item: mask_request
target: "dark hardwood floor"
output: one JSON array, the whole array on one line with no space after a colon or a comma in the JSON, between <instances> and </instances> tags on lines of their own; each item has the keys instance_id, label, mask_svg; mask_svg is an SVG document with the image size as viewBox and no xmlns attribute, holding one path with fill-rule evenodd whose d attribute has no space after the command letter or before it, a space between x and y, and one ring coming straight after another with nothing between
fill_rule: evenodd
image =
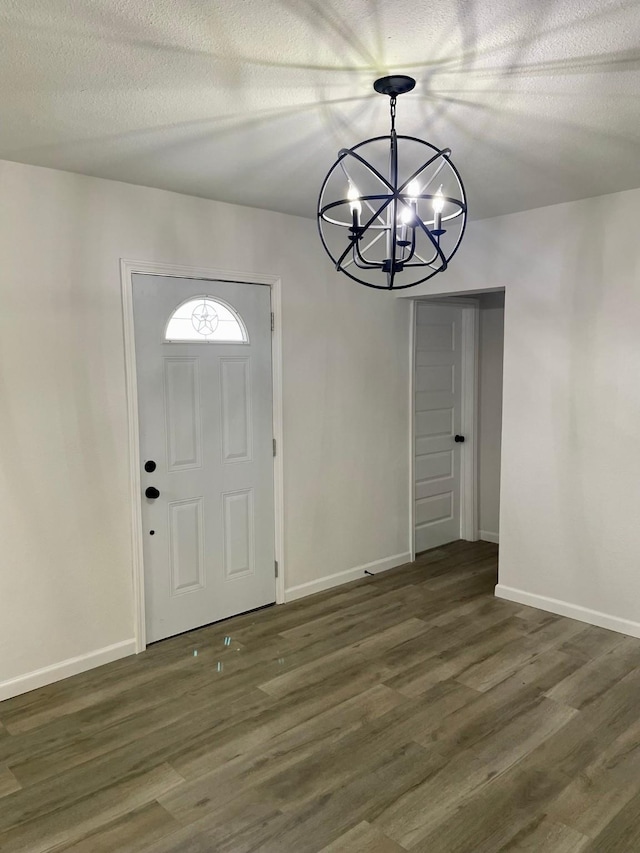
<instances>
[{"instance_id":1,"label":"dark hardwood floor","mask_svg":"<svg viewBox=\"0 0 640 853\"><path fill-rule=\"evenodd\" d=\"M640 851L640 641L494 598L496 547L486 543L458 542L423 555L416 563L287 605L253 613L157 644L144 653L0 704L0 851L5 852L142 853L402 853L492 853L499 850L556 853Z\"/></svg>"}]
</instances>

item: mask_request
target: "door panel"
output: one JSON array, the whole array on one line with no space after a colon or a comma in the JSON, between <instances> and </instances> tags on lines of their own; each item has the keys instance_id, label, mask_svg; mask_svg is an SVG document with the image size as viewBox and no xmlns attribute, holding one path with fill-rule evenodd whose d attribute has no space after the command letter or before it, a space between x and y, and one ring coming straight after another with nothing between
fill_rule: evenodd
<instances>
[{"instance_id":1,"label":"door panel","mask_svg":"<svg viewBox=\"0 0 640 853\"><path fill-rule=\"evenodd\" d=\"M172 595L204 588L204 551L203 528L203 500L199 499L173 502L168 504L169 518L171 590Z\"/></svg>"},{"instance_id":2,"label":"door panel","mask_svg":"<svg viewBox=\"0 0 640 853\"><path fill-rule=\"evenodd\" d=\"M254 523L253 490L244 490L223 495L224 513L224 533L225 576L231 578L245 576L253 572L254 558Z\"/></svg>"},{"instance_id":3,"label":"door panel","mask_svg":"<svg viewBox=\"0 0 640 853\"><path fill-rule=\"evenodd\" d=\"M440 494L416 500L416 522L419 528L427 524L432 524L444 521L448 521L452 518L453 508L453 497L451 492L444 494Z\"/></svg>"},{"instance_id":4,"label":"door panel","mask_svg":"<svg viewBox=\"0 0 640 853\"><path fill-rule=\"evenodd\" d=\"M270 291L267 286L140 275L132 276L139 407L147 642L195 628L275 601ZM188 300L206 296L221 303L198 301L193 309L184 307ZM216 330L228 330L229 341L213 341ZM149 485L158 489L160 497L148 499L143 494ZM172 341L164 340L168 324L176 308L178 320L170 324ZM156 461L156 470L148 474L143 467L147 460ZM195 341L175 341L190 335L203 337ZM244 325L240 333L235 314Z\"/></svg>"},{"instance_id":5,"label":"door panel","mask_svg":"<svg viewBox=\"0 0 640 853\"><path fill-rule=\"evenodd\" d=\"M454 442L454 435L461 432L462 312L462 308L425 302L417 302L416 318L415 385L415 441L414 450L415 480L415 547L417 552L445 544L460 537L460 464L461 444Z\"/></svg>"},{"instance_id":6,"label":"door panel","mask_svg":"<svg viewBox=\"0 0 640 853\"><path fill-rule=\"evenodd\" d=\"M221 372L221 404L223 435L223 461L228 462L244 462L250 460L252 451L251 419L250 358L222 358L220 362Z\"/></svg>"},{"instance_id":7,"label":"door panel","mask_svg":"<svg viewBox=\"0 0 640 853\"><path fill-rule=\"evenodd\" d=\"M438 436L449 436L453 434L453 408L444 408L442 409L435 409L428 411L421 411L416 413L416 430L418 437L417 441L421 440L427 442L432 438Z\"/></svg>"},{"instance_id":8,"label":"door panel","mask_svg":"<svg viewBox=\"0 0 640 853\"><path fill-rule=\"evenodd\" d=\"M202 457L201 434L199 366L198 358L165 358L163 362L164 366L165 422L167 440L167 459L169 471L175 471L185 468L200 467Z\"/></svg>"},{"instance_id":9,"label":"door panel","mask_svg":"<svg viewBox=\"0 0 640 853\"><path fill-rule=\"evenodd\" d=\"M420 483L443 478L451 478L454 474L453 451L429 452L427 449L424 453L416 458L416 480Z\"/></svg>"}]
</instances>

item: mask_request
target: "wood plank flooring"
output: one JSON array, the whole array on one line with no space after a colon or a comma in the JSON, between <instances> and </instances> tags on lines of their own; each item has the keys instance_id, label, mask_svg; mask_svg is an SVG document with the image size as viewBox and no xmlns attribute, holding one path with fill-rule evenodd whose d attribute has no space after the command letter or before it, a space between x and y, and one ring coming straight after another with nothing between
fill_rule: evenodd
<instances>
[{"instance_id":1,"label":"wood plank flooring","mask_svg":"<svg viewBox=\"0 0 640 853\"><path fill-rule=\"evenodd\" d=\"M457 542L425 554L413 564L287 605L253 613L157 644L143 653L0 704L0 852L5 853L244 853L484 853L538 851L549 853L620 853L640 850L640 641L494 598L497 548L487 543Z\"/></svg>"}]
</instances>

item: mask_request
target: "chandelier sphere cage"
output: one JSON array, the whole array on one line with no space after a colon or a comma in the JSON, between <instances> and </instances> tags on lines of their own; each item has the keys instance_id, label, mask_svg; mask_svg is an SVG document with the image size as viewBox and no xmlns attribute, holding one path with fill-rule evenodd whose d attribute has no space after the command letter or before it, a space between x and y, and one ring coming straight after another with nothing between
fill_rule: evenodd
<instances>
[{"instance_id":1,"label":"chandelier sphere cage","mask_svg":"<svg viewBox=\"0 0 640 853\"><path fill-rule=\"evenodd\" d=\"M349 149L342 149L322 184L318 202L317 219L321 240L337 271L366 286L378 289L397 290L415 286L446 270L464 235L467 216L466 196L461 178L450 157L450 148L441 149L419 138L397 134L395 129L396 97L414 88L416 82L403 74L379 79L374 84L375 91L390 96L390 134L365 140Z\"/></svg>"}]
</instances>

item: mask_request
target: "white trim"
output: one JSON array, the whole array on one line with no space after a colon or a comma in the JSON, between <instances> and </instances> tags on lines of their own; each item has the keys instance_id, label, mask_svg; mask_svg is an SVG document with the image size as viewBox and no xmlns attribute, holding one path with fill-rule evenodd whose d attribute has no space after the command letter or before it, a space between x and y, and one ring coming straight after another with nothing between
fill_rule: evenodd
<instances>
[{"instance_id":1,"label":"white trim","mask_svg":"<svg viewBox=\"0 0 640 853\"><path fill-rule=\"evenodd\" d=\"M132 292L132 275L138 274L268 285L271 289L271 309L274 314L274 329L272 336L273 430L278 452L274 460L275 559L278 563L279 576L276 580L276 603L285 603L284 518L284 464L282 370L281 283L280 277L263 274L120 259L121 276L129 437L130 498L131 502L135 645L137 654L146 648L143 547L139 439L139 423Z\"/></svg>"},{"instance_id":2,"label":"white trim","mask_svg":"<svg viewBox=\"0 0 640 853\"><path fill-rule=\"evenodd\" d=\"M286 590L286 601L290 602L355 580L361 579L365 576L365 572L376 574L395 568L411 561L412 557L411 552L407 552L399 554L346 570L325 576L316 580L292 587Z\"/></svg>"},{"instance_id":3,"label":"white trim","mask_svg":"<svg viewBox=\"0 0 640 853\"><path fill-rule=\"evenodd\" d=\"M43 668L0 682L0 702L8 699L114 661L136 653L136 642L133 638L75 657L71 658Z\"/></svg>"},{"instance_id":4,"label":"white trim","mask_svg":"<svg viewBox=\"0 0 640 853\"><path fill-rule=\"evenodd\" d=\"M497 533L482 530L478 530L478 537L481 541L485 541L490 542L495 544L499 544L499 534Z\"/></svg>"},{"instance_id":5,"label":"white trim","mask_svg":"<svg viewBox=\"0 0 640 853\"><path fill-rule=\"evenodd\" d=\"M415 384L416 362L416 326L417 318L416 299L411 301L410 314L410 382L409 405L410 409L409 418L409 470L410 474L409 481L409 545L411 561L415 561L416 556L415 539L415 424L416 417L415 408Z\"/></svg>"},{"instance_id":6,"label":"white trim","mask_svg":"<svg viewBox=\"0 0 640 853\"><path fill-rule=\"evenodd\" d=\"M470 541L476 541L478 537L477 500L477 456L476 452L478 412L477 398L478 378L479 303L476 301L462 307L462 341L463 351L462 355L461 422L465 441L462 447L461 460L460 531L461 538Z\"/></svg>"},{"instance_id":7,"label":"white trim","mask_svg":"<svg viewBox=\"0 0 640 853\"><path fill-rule=\"evenodd\" d=\"M495 588L496 597L536 608L624 634L635 637L640 639L640 623L632 621L563 601L498 584Z\"/></svg>"},{"instance_id":8,"label":"white trim","mask_svg":"<svg viewBox=\"0 0 640 853\"><path fill-rule=\"evenodd\" d=\"M122 289L126 384L128 420L128 446L130 493L130 504L132 523L132 567L133 575L135 651L140 654L146 647L144 575L141 500L141 487L139 441L139 426L134 328L132 286L131 276L137 268L131 263L121 259L121 279Z\"/></svg>"},{"instance_id":9,"label":"white trim","mask_svg":"<svg viewBox=\"0 0 640 853\"><path fill-rule=\"evenodd\" d=\"M285 566L284 545L285 539L284 516L284 470L283 383L282 324L282 291L280 278L273 280L271 286L271 308L274 318L274 328L272 334L272 372L273 394L273 432L276 443L276 455L274 459L275 540L275 558L278 562L278 575L276 579L276 604L285 604Z\"/></svg>"}]
</instances>

